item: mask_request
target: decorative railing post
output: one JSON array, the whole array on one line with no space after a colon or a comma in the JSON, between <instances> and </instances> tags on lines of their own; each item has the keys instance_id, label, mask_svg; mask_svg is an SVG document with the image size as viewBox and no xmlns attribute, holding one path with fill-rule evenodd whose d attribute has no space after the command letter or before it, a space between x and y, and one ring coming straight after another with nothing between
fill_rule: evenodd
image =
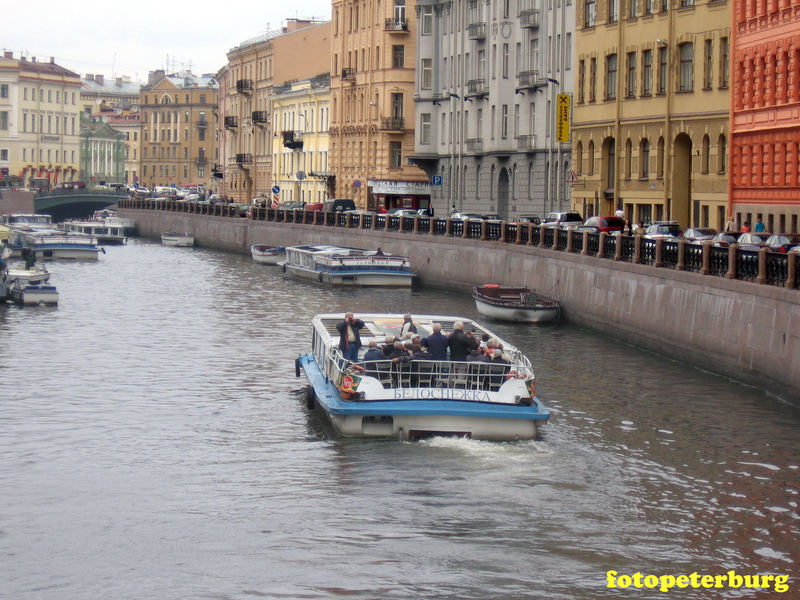
<instances>
[{"instance_id":1,"label":"decorative railing post","mask_svg":"<svg viewBox=\"0 0 800 600\"><path fill-rule=\"evenodd\" d=\"M616 237L615 255L614 258L615 261L622 261L622 251L623 247L622 238L622 232L617 232Z\"/></svg>"},{"instance_id":2,"label":"decorative railing post","mask_svg":"<svg viewBox=\"0 0 800 600\"><path fill-rule=\"evenodd\" d=\"M661 267L662 265L663 243L663 239L664 238L660 237L655 239L655 252L654 267Z\"/></svg>"},{"instance_id":3,"label":"decorative railing post","mask_svg":"<svg viewBox=\"0 0 800 600\"><path fill-rule=\"evenodd\" d=\"M767 260L767 252L769 251L767 247L763 247L759 250L758 259L758 274L756 280L757 283L761 284L765 284L767 281L767 270L766 266Z\"/></svg>"},{"instance_id":4,"label":"decorative railing post","mask_svg":"<svg viewBox=\"0 0 800 600\"><path fill-rule=\"evenodd\" d=\"M415 234L419 233L419 215L415 215L414 217L413 228L413 233Z\"/></svg>"},{"instance_id":5,"label":"decorative railing post","mask_svg":"<svg viewBox=\"0 0 800 600\"><path fill-rule=\"evenodd\" d=\"M377 218L378 214L377 212L372 215L370 226L371 231L376 229Z\"/></svg>"},{"instance_id":6,"label":"decorative railing post","mask_svg":"<svg viewBox=\"0 0 800 600\"><path fill-rule=\"evenodd\" d=\"M469 236L469 231L470 229L469 225L470 223L469 219L465 218L462 222L462 228L463 226L462 234L461 238L468 238Z\"/></svg>"},{"instance_id":7,"label":"decorative railing post","mask_svg":"<svg viewBox=\"0 0 800 600\"><path fill-rule=\"evenodd\" d=\"M527 228L528 226L528 238L527 245L533 245L533 234L532 234L534 227L534 223L528 223ZM541 236L541 229L540 231L540 238Z\"/></svg>"},{"instance_id":8,"label":"decorative railing post","mask_svg":"<svg viewBox=\"0 0 800 600\"><path fill-rule=\"evenodd\" d=\"M480 240L482 241L486 241L487 237L487 223L485 220L481 221L481 233Z\"/></svg>"},{"instance_id":9,"label":"decorative railing post","mask_svg":"<svg viewBox=\"0 0 800 600\"><path fill-rule=\"evenodd\" d=\"M538 247L543 249L544 245L544 241L545 237L544 233L545 229L541 224L539 227L539 242ZM554 231L555 233L555 228Z\"/></svg>"},{"instance_id":10,"label":"decorative railing post","mask_svg":"<svg viewBox=\"0 0 800 600\"><path fill-rule=\"evenodd\" d=\"M499 241L503 243L505 243L507 239L507 224L504 220L500 224L500 234Z\"/></svg>"},{"instance_id":11,"label":"decorative railing post","mask_svg":"<svg viewBox=\"0 0 800 600\"><path fill-rule=\"evenodd\" d=\"M599 232L599 245L598 249L597 258L604 258L605 243L605 239L608 235L607 232Z\"/></svg>"},{"instance_id":12,"label":"decorative railing post","mask_svg":"<svg viewBox=\"0 0 800 600\"><path fill-rule=\"evenodd\" d=\"M360 212L359 216L359 224L358 228L363 231L364 227L365 214Z\"/></svg>"},{"instance_id":13,"label":"decorative railing post","mask_svg":"<svg viewBox=\"0 0 800 600\"><path fill-rule=\"evenodd\" d=\"M642 235L638 232L635 237L633 263L638 265L641 261Z\"/></svg>"},{"instance_id":14,"label":"decorative railing post","mask_svg":"<svg viewBox=\"0 0 800 600\"><path fill-rule=\"evenodd\" d=\"M738 244L734 243L729 245L728 250L729 250L728 261L728 270L726 274L725 273L725 278L730 279L736 279L736 257L738 246Z\"/></svg>"},{"instance_id":15,"label":"decorative railing post","mask_svg":"<svg viewBox=\"0 0 800 600\"><path fill-rule=\"evenodd\" d=\"M521 245L522 241L522 229L523 225L520 221L520 223L518 223L516 229L516 233L515 244L517 245Z\"/></svg>"},{"instance_id":16,"label":"decorative railing post","mask_svg":"<svg viewBox=\"0 0 800 600\"><path fill-rule=\"evenodd\" d=\"M390 217L389 213L385 213L384 231L388 232L389 230L390 221Z\"/></svg>"},{"instance_id":17,"label":"decorative railing post","mask_svg":"<svg viewBox=\"0 0 800 600\"><path fill-rule=\"evenodd\" d=\"M447 237L451 237L452 233L452 219L447 217L446 222L446 227L445 236Z\"/></svg>"},{"instance_id":18,"label":"decorative railing post","mask_svg":"<svg viewBox=\"0 0 800 600\"><path fill-rule=\"evenodd\" d=\"M677 247L678 254L676 270L685 270L685 261L686 241L681 238L678 242L678 249Z\"/></svg>"},{"instance_id":19,"label":"decorative railing post","mask_svg":"<svg viewBox=\"0 0 800 600\"><path fill-rule=\"evenodd\" d=\"M704 241L702 245L702 262L701 273L704 275L709 275L711 271L710 266L710 256L711 250L710 250L712 242L708 241Z\"/></svg>"},{"instance_id":20,"label":"decorative railing post","mask_svg":"<svg viewBox=\"0 0 800 600\"><path fill-rule=\"evenodd\" d=\"M788 271L787 270L786 288L791 289L795 288L797 284L796 277L796 262L799 255L793 251L788 253L787 267Z\"/></svg>"},{"instance_id":21,"label":"decorative railing post","mask_svg":"<svg viewBox=\"0 0 800 600\"><path fill-rule=\"evenodd\" d=\"M434 236L435 232L436 218L432 215L429 220L429 234Z\"/></svg>"}]
</instances>

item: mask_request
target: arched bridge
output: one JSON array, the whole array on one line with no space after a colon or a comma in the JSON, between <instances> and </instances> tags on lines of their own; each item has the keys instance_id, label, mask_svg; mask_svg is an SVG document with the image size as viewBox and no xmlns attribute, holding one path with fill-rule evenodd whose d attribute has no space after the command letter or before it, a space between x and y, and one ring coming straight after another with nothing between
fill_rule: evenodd
<instances>
[{"instance_id":1,"label":"arched bridge","mask_svg":"<svg viewBox=\"0 0 800 600\"><path fill-rule=\"evenodd\" d=\"M115 204L120 200L128 198L128 192L76 190L62 190L64 191L42 193L37 195L34 200L35 213L50 214L55 222L70 218L78 218L91 215L95 210L99 210Z\"/></svg>"}]
</instances>

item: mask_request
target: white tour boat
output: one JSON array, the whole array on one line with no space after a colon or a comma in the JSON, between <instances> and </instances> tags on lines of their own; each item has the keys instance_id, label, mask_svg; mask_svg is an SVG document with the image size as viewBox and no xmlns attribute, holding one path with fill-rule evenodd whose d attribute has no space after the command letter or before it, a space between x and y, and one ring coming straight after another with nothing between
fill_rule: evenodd
<instances>
[{"instance_id":1,"label":"white tour boat","mask_svg":"<svg viewBox=\"0 0 800 600\"><path fill-rule=\"evenodd\" d=\"M251 255L254 262L261 264L278 265L286 256L286 247L279 247L263 244L255 244L251 246Z\"/></svg>"},{"instance_id":2,"label":"white tour boat","mask_svg":"<svg viewBox=\"0 0 800 600\"><path fill-rule=\"evenodd\" d=\"M190 247L194 245L194 236L189 233L181 233L169 231L169 232L161 232L161 240L163 245L167 246L186 247Z\"/></svg>"},{"instance_id":3,"label":"white tour boat","mask_svg":"<svg viewBox=\"0 0 800 600\"><path fill-rule=\"evenodd\" d=\"M286 259L283 265L285 272L297 277L335 285L352 286L383 286L410 287L416 274L411 271L409 257L386 255L379 249L375 251L327 245L306 245L286 247Z\"/></svg>"},{"instance_id":4,"label":"white tour boat","mask_svg":"<svg viewBox=\"0 0 800 600\"><path fill-rule=\"evenodd\" d=\"M560 315L560 305L557 299L540 294L526 287L505 287L495 284L487 284L473 288L473 296L477 309L480 314L490 318L502 320L540 324L552 322L558 319Z\"/></svg>"},{"instance_id":5,"label":"white tour boat","mask_svg":"<svg viewBox=\"0 0 800 600\"><path fill-rule=\"evenodd\" d=\"M57 304L59 298L57 290L55 286L47 285L37 285L18 282L11 287L10 295L12 300L19 305L38 305L42 304L49 305Z\"/></svg>"},{"instance_id":6,"label":"white tour boat","mask_svg":"<svg viewBox=\"0 0 800 600\"><path fill-rule=\"evenodd\" d=\"M428 359L397 362L390 360L363 360L363 353L372 339L381 345L387 336L398 336L404 321L402 314L355 314L364 324L360 336L363 347L355 364L345 360L338 347L339 333L336 326L344 320L344 314L319 314L312 319L312 350L296 359L296 376L303 370L310 384L307 391L309 406L319 405L340 435L356 437L388 437L413 440L442 435L489 440L522 440L536 437L539 427L548 420L549 411L535 395L533 370L530 362L521 351L472 320L448 316L415 315L414 319L419 335L424 338L432 333L434 323L440 324L443 332L451 332L458 321L464 323L464 332L472 332L479 337L484 333L502 342L504 362L462 362Z\"/></svg>"},{"instance_id":7,"label":"white tour boat","mask_svg":"<svg viewBox=\"0 0 800 600\"><path fill-rule=\"evenodd\" d=\"M115 211L107 209L96 211L91 219L81 220L68 220L60 224L60 228L66 231L86 234L95 237L101 245L124 244L129 236L135 235L135 224L132 219L120 217Z\"/></svg>"},{"instance_id":8,"label":"white tour boat","mask_svg":"<svg viewBox=\"0 0 800 600\"><path fill-rule=\"evenodd\" d=\"M26 248L33 252L37 260L69 259L82 260L97 260L100 250L94 237L76 233L66 232L52 228L27 227L14 228L8 244L14 249L19 249L20 256Z\"/></svg>"}]
</instances>

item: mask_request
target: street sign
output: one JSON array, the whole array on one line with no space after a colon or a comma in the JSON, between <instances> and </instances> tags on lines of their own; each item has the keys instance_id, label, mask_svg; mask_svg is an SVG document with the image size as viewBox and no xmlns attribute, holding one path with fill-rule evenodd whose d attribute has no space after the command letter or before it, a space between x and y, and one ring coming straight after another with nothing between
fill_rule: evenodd
<instances>
[{"instance_id":1,"label":"street sign","mask_svg":"<svg viewBox=\"0 0 800 600\"><path fill-rule=\"evenodd\" d=\"M571 107L571 94L557 94L557 125L556 138L558 142L570 142Z\"/></svg>"},{"instance_id":2,"label":"street sign","mask_svg":"<svg viewBox=\"0 0 800 600\"><path fill-rule=\"evenodd\" d=\"M273 194L277 194L280 192L280 188L278 185L274 185L271 190Z\"/></svg>"},{"instance_id":3,"label":"street sign","mask_svg":"<svg viewBox=\"0 0 800 600\"><path fill-rule=\"evenodd\" d=\"M361 185L361 181L357 179L353 182L353 184L354 188L358 189Z\"/></svg>"},{"instance_id":4,"label":"street sign","mask_svg":"<svg viewBox=\"0 0 800 600\"><path fill-rule=\"evenodd\" d=\"M296 172L296 179L300 181L304 180L306 178L306 174L304 171L300 170Z\"/></svg>"},{"instance_id":5,"label":"street sign","mask_svg":"<svg viewBox=\"0 0 800 600\"><path fill-rule=\"evenodd\" d=\"M441 186L442 184L442 176L438 175L434 175L431 179L431 184L435 186Z\"/></svg>"},{"instance_id":6,"label":"street sign","mask_svg":"<svg viewBox=\"0 0 800 600\"><path fill-rule=\"evenodd\" d=\"M571 184L578 183L579 179L575 171L571 170L568 175L567 178L567 182Z\"/></svg>"},{"instance_id":7,"label":"street sign","mask_svg":"<svg viewBox=\"0 0 800 600\"><path fill-rule=\"evenodd\" d=\"M140 187L140 183L139 185L138 180L135 180L134 183L134 188L138 189Z\"/></svg>"}]
</instances>

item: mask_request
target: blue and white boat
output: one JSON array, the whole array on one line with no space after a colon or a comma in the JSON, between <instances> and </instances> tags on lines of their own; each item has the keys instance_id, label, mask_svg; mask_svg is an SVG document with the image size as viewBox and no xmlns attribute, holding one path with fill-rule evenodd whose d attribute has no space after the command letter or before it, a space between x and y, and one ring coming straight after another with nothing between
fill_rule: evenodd
<instances>
[{"instance_id":1,"label":"blue and white boat","mask_svg":"<svg viewBox=\"0 0 800 600\"><path fill-rule=\"evenodd\" d=\"M284 272L297 277L334 285L351 286L381 286L410 287L416 274L411 270L409 257L389 255L378 250L372 251L362 249L323 245L305 245L286 247L286 258L283 264Z\"/></svg>"},{"instance_id":2,"label":"blue and white boat","mask_svg":"<svg viewBox=\"0 0 800 600\"><path fill-rule=\"evenodd\" d=\"M464 323L464 330L480 337L484 332L502 343L504 362L461 362L445 360L408 360L401 363L386 359L363 362L363 352L371 340L383 345L386 337L399 335L404 319L402 314L356 314L366 325L359 333L363 344L359 361L352 363L344 359L338 347L339 336L336 325L344 320L344 314L321 314L313 317L312 351L296 359L296 375L303 371L309 382L306 396L310 406L319 405L338 433L350 437L379 437L414 440L435 436L456 436L487 440L528 440L536 437L540 427L549 419L549 411L535 395L535 379L530 361L518 349L470 319L448 316L414 315L419 336L425 337L432 332L434 323L441 324L443 333L450 332L457 321Z\"/></svg>"},{"instance_id":3,"label":"blue and white boat","mask_svg":"<svg viewBox=\"0 0 800 600\"><path fill-rule=\"evenodd\" d=\"M13 229L8 245L21 254L26 248L34 253L37 260L71 259L82 260L97 260L100 250L94 237L72 232L66 232L51 228L42 228L26 226Z\"/></svg>"},{"instance_id":4,"label":"blue and white boat","mask_svg":"<svg viewBox=\"0 0 800 600\"><path fill-rule=\"evenodd\" d=\"M279 247L263 244L255 244L251 246L251 255L255 263L261 264L278 265L281 261L285 259L286 253L286 247Z\"/></svg>"},{"instance_id":5,"label":"blue and white boat","mask_svg":"<svg viewBox=\"0 0 800 600\"><path fill-rule=\"evenodd\" d=\"M44 285L21 283L17 282L11 287L10 294L11 299L18 305L53 305L58 304L59 295L56 287L51 285Z\"/></svg>"}]
</instances>

